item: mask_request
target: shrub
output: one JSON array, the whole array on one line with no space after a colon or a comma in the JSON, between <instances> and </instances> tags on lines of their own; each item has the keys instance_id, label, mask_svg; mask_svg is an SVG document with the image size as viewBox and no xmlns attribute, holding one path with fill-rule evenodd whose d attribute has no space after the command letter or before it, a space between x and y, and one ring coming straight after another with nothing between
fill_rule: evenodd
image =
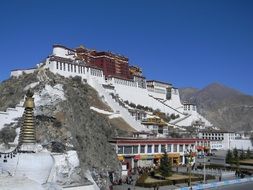
<instances>
[{"instance_id":1,"label":"shrub","mask_svg":"<svg viewBox=\"0 0 253 190\"><path fill-rule=\"evenodd\" d=\"M138 104L136 107L137 109L144 110L144 106Z\"/></svg>"},{"instance_id":2,"label":"shrub","mask_svg":"<svg viewBox=\"0 0 253 190\"><path fill-rule=\"evenodd\" d=\"M54 143L53 141L51 147L52 145L52 152L63 153L66 149L65 145L60 142L58 142L54 141Z\"/></svg>"},{"instance_id":3,"label":"shrub","mask_svg":"<svg viewBox=\"0 0 253 190\"><path fill-rule=\"evenodd\" d=\"M172 120L176 119L176 117L174 113L173 112L170 116L170 117Z\"/></svg>"},{"instance_id":4,"label":"shrub","mask_svg":"<svg viewBox=\"0 0 253 190\"><path fill-rule=\"evenodd\" d=\"M136 104L132 103L130 103L129 106L133 108L136 108Z\"/></svg>"},{"instance_id":5,"label":"shrub","mask_svg":"<svg viewBox=\"0 0 253 190\"><path fill-rule=\"evenodd\" d=\"M13 142L16 136L16 132L14 128L10 127L4 127L0 132L0 141L6 144L10 143L8 142Z\"/></svg>"},{"instance_id":6,"label":"shrub","mask_svg":"<svg viewBox=\"0 0 253 190\"><path fill-rule=\"evenodd\" d=\"M82 82L82 78L80 76L76 76L71 79L74 81L80 83Z\"/></svg>"},{"instance_id":7,"label":"shrub","mask_svg":"<svg viewBox=\"0 0 253 190\"><path fill-rule=\"evenodd\" d=\"M60 121L56 120L54 120L53 125L53 127L59 128L63 125L62 124Z\"/></svg>"}]
</instances>

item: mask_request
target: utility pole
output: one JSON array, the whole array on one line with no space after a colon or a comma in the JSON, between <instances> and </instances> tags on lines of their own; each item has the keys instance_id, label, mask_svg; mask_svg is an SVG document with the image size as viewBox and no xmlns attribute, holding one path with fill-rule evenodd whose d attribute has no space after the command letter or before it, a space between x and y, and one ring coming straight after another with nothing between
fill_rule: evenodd
<instances>
[{"instance_id":1,"label":"utility pole","mask_svg":"<svg viewBox=\"0 0 253 190\"><path fill-rule=\"evenodd\" d=\"M204 185L206 182L206 173L205 160L205 152L203 153L204 155L204 161L203 165L204 163L204 169L203 167L204 171Z\"/></svg>"},{"instance_id":2,"label":"utility pole","mask_svg":"<svg viewBox=\"0 0 253 190\"><path fill-rule=\"evenodd\" d=\"M190 155L189 164L189 186L191 190L191 169L192 165L191 167L192 159L192 150L190 150L190 153L189 157Z\"/></svg>"}]
</instances>

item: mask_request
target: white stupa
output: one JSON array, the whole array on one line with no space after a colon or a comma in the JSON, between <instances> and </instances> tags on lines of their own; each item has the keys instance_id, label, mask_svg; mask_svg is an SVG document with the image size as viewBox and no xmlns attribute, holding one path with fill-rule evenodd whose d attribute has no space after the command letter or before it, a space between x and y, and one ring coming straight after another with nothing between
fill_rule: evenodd
<instances>
[{"instance_id":1,"label":"white stupa","mask_svg":"<svg viewBox=\"0 0 253 190\"><path fill-rule=\"evenodd\" d=\"M54 164L54 160L48 151L43 151L42 146L36 143L35 132L34 119L33 114L34 102L33 93L28 91L24 105L25 109L24 116L23 114L24 120L23 125L22 125L19 137L19 143L16 149L10 152L0 152L0 171L7 173L11 176L13 176L13 179L9 179L15 181L14 178L19 179L20 182L22 178L27 179L26 181L33 181L35 185L39 185L47 183L48 178L50 174L52 168ZM3 180L7 178L0 178Z\"/></svg>"}]
</instances>

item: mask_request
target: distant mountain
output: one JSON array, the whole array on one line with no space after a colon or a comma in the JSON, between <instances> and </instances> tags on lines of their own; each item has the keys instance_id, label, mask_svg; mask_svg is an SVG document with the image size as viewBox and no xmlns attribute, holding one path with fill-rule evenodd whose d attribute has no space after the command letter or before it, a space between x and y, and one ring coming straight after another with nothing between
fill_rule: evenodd
<instances>
[{"instance_id":1,"label":"distant mountain","mask_svg":"<svg viewBox=\"0 0 253 190\"><path fill-rule=\"evenodd\" d=\"M253 130L253 96L246 95L236 90L217 83L213 83L204 88L200 90L193 88L180 88L180 96L182 101L189 101L196 104L198 108L198 111L216 126L222 129L238 131L243 130L248 131Z\"/></svg>"}]
</instances>

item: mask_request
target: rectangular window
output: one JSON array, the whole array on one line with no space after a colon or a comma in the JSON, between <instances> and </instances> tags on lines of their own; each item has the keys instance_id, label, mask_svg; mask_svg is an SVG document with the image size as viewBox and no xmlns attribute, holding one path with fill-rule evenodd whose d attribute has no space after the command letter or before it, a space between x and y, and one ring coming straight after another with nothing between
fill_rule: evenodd
<instances>
[{"instance_id":1,"label":"rectangular window","mask_svg":"<svg viewBox=\"0 0 253 190\"><path fill-rule=\"evenodd\" d=\"M148 145L148 149L147 153L152 153L152 145Z\"/></svg>"},{"instance_id":2,"label":"rectangular window","mask_svg":"<svg viewBox=\"0 0 253 190\"><path fill-rule=\"evenodd\" d=\"M145 153L145 145L141 145L140 152L141 153Z\"/></svg>"},{"instance_id":3,"label":"rectangular window","mask_svg":"<svg viewBox=\"0 0 253 190\"><path fill-rule=\"evenodd\" d=\"M118 154L123 154L123 146L118 146Z\"/></svg>"},{"instance_id":4,"label":"rectangular window","mask_svg":"<svg viewBox=\"0 0 253 190\"><path fill-rule=\"evenodd\" d=\"M63 63L63 69L65 72L66 67L65 69L65 63Z\"/></svg>"},{"instance_id":5,"label":"rectangular window","mask_svg":"<svg viewBox=\"0 0 253 190\"><path fill-rule=\"evenodd\" d=\"M167 152L171 152L171 144L168 144L167 147Z\"/></svg>"},{"instance_id":6,"label":"rectangular window","mask_svg":"<svg viewBox=\"0 0 253 190\"><path fill-rule=\"evenodd\" d=\"M124 146L124 154L132 154L133 150L132 152L132 146Z\"/></svg>"},{"instance_id":7,"label":"rectangular window","mask_svg":"<svg viewBox=\"0 0 253 190\"><path fill-rule=\"evenodd\" d=\"M166 145L161 145L161 151L162 153L166 151L165 146Z\"/></svg>"},{"instance_id":8,"label":"rectangular window","mask_svg":"<svg viewBox=\"0 0 253 190\"><path fill-rule=\"evenodd\" d=\"M173 147L173 152L177 152L177 144L174 144Z\"/></svg>"},{"instance_id":9,"label":"rectangular window","mask_svg":"<svg viewBox=\"0 0 253 190\"><path fill-rule=\"evenodd\" d=\"M183 145L179 145L179 152L183 152Z\"/></svg>"},{"instance_id":10,"label":"rectangular window","mask_svg":"<svg viewBox=\"0 0 253 190\"><path fill-rule=\"evenodd\" d=\"M68 71L70 71L70 64L68 64Z\"/></svg>"},{"instance_id":11,"label":"rectangular window","mask_svg":"<svg viewBox=\"0 0 253 190\"><path fill-rule=\"evenodd\" d=\"M154 152L157 153L159 152L159 145L155 145L154 148Z\"/></svg>"},{"instance_id":12,"label":"rectangular window","mask_svg":"<svg viewBox=\"0 0 253 190\"><path fill-rule=\"evenodd\" d=\"M133 154L138 154L138 146L133 146Z\"/></svg>"},{"instance_id":13,"label":"rectangular window","mask_svg":"<svg viewBox=\"0 0 253 190\"><path fill-rule=\"evenodd\" d=\"M57 61L56 65L56 69L59 69L59 63Z\"/></svg>"}]
</instances>

